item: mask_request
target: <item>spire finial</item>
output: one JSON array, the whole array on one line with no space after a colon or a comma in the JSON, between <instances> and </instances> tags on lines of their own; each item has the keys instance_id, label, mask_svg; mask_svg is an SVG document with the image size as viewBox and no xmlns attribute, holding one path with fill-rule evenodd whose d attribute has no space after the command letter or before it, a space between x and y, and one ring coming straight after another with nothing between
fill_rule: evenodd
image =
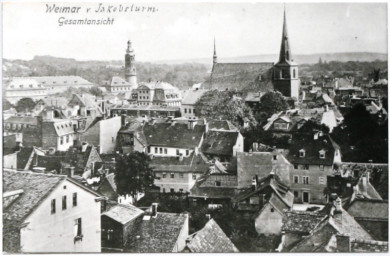
<instances>
[{"instance_id":1,"label":"spire finial","mask_svg":"<svg viewBox=\"0 0 390 256\"><path fill-rule=\"evenodd\" d=\"M216 44L215 35L214 38L214 49L213 62L214 64L217 63L217 59L216 48Z\"/></svg>"},{"instance_id":2,"label":"spire finial","mask_svg":"<svg viewBox=\"0 0 390 256\"><path fill-rule=\"evenodd\" d=\"M215 35L214 38L214 55L216 55L216 44Z\"/></svg>"},{"instance_id":3,"label":"spire finial","mask_svg":"<svg viewBox=\"0 0 390 256\"><path fill-rule=\"evenodd\" d=\"M280 56L279 60L280 62L291 61L291 53L289 45L287 29L286 11L285 4L284 5L284 10L283 25L282 40L280 52Z\"/></svg>"}]
</instances>

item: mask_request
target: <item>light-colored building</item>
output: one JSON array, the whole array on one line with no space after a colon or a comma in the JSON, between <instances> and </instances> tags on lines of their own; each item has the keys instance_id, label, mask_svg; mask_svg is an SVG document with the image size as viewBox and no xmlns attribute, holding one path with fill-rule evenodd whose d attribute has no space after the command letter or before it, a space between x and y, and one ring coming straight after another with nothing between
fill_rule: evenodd
<instances>
[{"instance_id":1,"label":"light-colored building","mask_svg":"<svg viewBox=\"0 0 390 256\"><path fill-rule=\"evenodd\" d=\"M112 80L107 81L104 87L106 88L107 92L114 93L130 92L136 87L134 86L125 80L120 77L116 76L115 76L110 79Z\"/></svg>"},{"instance_id":2,"label":"light-colored building","mask_svg":"<svg viewBox=\"0 0 390 256\"><path fill-rule=\"evenodd\" d=\"M184 90L182 94L182 101L180 110L182 118L183 117L195 119L197 117L195 111L195 103L201 98L204 93L208 91L209 90Z\"/></svg>"},{"instance_id":3,"label":"light-colored building","mask_svg":"<svg viewBox=\"0 0 390 256\"><path fill-rule=\"evenodd\" d=\"M10 253L58 253L85 252L96 253L101 251L100 216L101 208L100 195L73 180L65 176L41 174L27 172L3 170L3 251Z\"/></svg>"},{"instance_id":4,"label":"light-colored building","mask_svg":"<svg viewBox=\"0 0 390 256\"><path fill-rule=\"evenodd\" d=\"M14 104L18 101L23 98L30 98L36 100L46 97L47 93L47 88L43 86L41 82L34 78L28 77L23 78L12 78L8 85L6 86L5 95L6 99L11 103Z\"/></svg>"},{"instance_id":5,"label":"light-colored building","mask_svg":"<svg viewBox=\"0 0 390 256\"><path fill-rule=\"evenodd\" d=\"M156 82L140 83L138 87L135 91L137 94L137 104L143 106L153 105L157 106L168 107L180 107L181 105L182 98L179 90L175 87L170 84L163 82L158 81Z\"/></svg>"}]
</instances>

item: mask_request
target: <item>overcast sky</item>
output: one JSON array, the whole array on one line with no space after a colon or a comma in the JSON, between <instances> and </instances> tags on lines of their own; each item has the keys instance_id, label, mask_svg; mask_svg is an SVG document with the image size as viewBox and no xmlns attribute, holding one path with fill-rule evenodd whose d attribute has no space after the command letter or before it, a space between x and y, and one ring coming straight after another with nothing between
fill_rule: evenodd
<instances>
[{"instance_id":1,"label":"overcast sky","mask_svg":"<svg viewBox=\"0 0 390 256\"><path fill-rule=\"evenodd\" d=\"M80 14L62 14L46 13L46 3L3 3L3 57L13 59L31 59L36 55L48 55L86 60L123 60L127 39L132 40L137 61L147 61L189 59L211 57L213 49L213 37L216 37L218 56L229 57L263 54L278 54L280 46L283 17L283 3L173 3L169 4L138 2L136 6L154 6L159 10L154 13L122 13L86 14L86 8L97 9L98 3L81 3L59 4L65 6L81 6ZM292 54L302 54L362 51L387 53L387 3L318 3L314 4L304 3L287 3L286 7L289 37ZM61 16L70 19L90 18L88 19L114 18L114 25L78 25L58 26L58 20ZM124 6L131 6L131 3L123 3ZM120 3L114 3L116 7Z\"/></svg>"}]
</instances>

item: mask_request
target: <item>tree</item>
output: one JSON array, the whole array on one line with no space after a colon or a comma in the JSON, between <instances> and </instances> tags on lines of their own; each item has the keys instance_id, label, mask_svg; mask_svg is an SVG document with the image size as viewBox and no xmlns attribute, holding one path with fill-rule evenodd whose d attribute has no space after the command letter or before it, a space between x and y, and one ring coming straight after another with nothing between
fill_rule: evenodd
<instances>
[{"instance_id":1,"label":"tree","mask_svg":"<svg viewBox=\"0 0 390 256\"><path fill-rule=\"evenodd\" d=\"M256 117L256 121L261 124L264 125L268 118L269 118L274 114L289 109L289 104L286 98L279 92L267 92L261 97L259 106L258 107Z\"/></svg>"},{"instance_id":2,"label":"tree","mask_svg":"<svg viewBox=\"0 0 390 256\"><path fill-rule=\"evenodd\" d=\"M24 111L28 112L32 110L35 106L35 102L30 98L21 98L17 103L16 110L19 112L24 112Z\"/></svg>"},{"instance_id":3,"label":"tree","mask_svg":"<svg viewBox=\"0 0 390 256\"><path fill-rule=\"evenodd\" d=\"M119 155L116 157L115 180L117 187L117 193L120 195L131 195L136 201L138 193L143 193L149 188L153 185L154 179L152 168L149 166L150 160L149 156L143 153L138 152L134 152L126 155Z\"/></svg>"},{"instance_id":4,"label":"tree","mask_svg":"<svg viewBox=\"0 0 390 256\"><path fill-rule=\"evenodd\" d=\"M201 117L209 119L216 119L229 120L234 124L239 127L243 126L245 121L248 120L251 126L256 126L256 121L250 108L244 102L241 97L237 97L236 92L228 91L221 91L215 90L213 91L209 91L203 94L201 98L196 102L195 107L196 113Z\"/></svg>"},{"instance_id":5,"label":"tree","mask_svg":"<svg viewBox=\"0 0 390 256\"><path fill-rule=\"evenodd\" d=\"M103 93L99 88L98 86L94 86L89 89L89 93L95 96L100 97L104 94Z\"/></svg>"},{"instance_id":6,"label":"tree","mask_svg":"<svg viewBox=\"0 0 390 256\"><path fill-rule=\"evenodd\" d=\"M3 98L2 107L3 107L3 111L5 110L9 110L12 106L12 105L7 99Z\"/></svg>"}]
</instances>

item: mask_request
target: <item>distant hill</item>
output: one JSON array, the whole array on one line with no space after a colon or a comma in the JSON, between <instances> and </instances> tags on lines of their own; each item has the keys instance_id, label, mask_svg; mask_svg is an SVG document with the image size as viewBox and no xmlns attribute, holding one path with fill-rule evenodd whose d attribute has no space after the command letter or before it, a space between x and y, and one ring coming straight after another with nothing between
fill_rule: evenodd
<instances>
[{"instance_id":1,"label":"distant hill","mask_svg":"<svg viewBox=\"0 0 390 256\"><path fill-rule=\"evenodd\" d=\"M302 55L304 54L293 55L295 61L299 64L310 64L317 63L320 57L324 61L339 61L343 62L352 61L359 61L363 62L365 61L369 62L377 60L383 61L387 61L388 56L384 53L366 52L343 52L341 53L331 53L309 54ZM256 55L224 58L223 56L218 56L218 60L221 62L277 62L278 58L279 58L278 54L265 54L263 55ZM169 64L192 63L199 63L212 66L212 57L210 54L210 58L193 59L175 60L158 61L154 63Z\"/></svg>"}]
</instances>

